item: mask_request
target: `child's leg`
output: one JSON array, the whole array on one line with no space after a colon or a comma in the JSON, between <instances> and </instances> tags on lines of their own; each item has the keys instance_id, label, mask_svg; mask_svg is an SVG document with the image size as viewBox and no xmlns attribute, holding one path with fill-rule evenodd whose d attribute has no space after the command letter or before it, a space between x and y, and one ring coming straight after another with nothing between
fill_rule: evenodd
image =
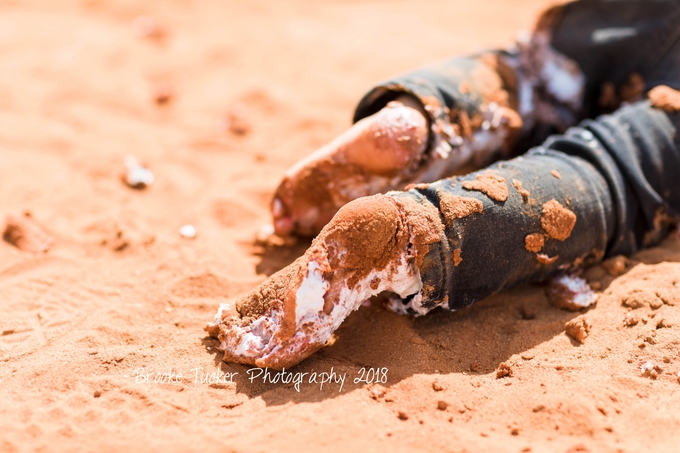
<instances>
[{"instance_id":1,"label":"child's leg","mask_svg":"<svg viewBox=\"0 0 680 453\"><path fill-rule=\"evenodd\" d=\"M357 123L344 134L288 171L275 194L272 209L276 231L280 234L315 235L342 205L358 197L402 188L410 183L427 182L479 168L498 158L520 153L544 140L550 133L561 132L581 119L614 110L622 103L641 99L647 90L661 83L680 89L680 2L650 0L592 1L570 3L550 9L541 16L530 38L519 41L514 49L488 51L469 57L456 59L388 81L371 90L359 103L354 118ZM409 104L410 108L388 105L395 100Z\"/></svg>"},{"instance_id":2,"label":"child's leg","mask_svg":"<svg viewBox=\"0 0 680 453\"><path fill-rule=\"evenodd\" d=\"M631 253L661 239L680 216L680 138L676 132L680 124L680 113L668 113L641 102L594 121L589 120L517 158L493 165L479 172L414 187L407 191L361 198L344 206L314 241L303 257L273 276L232 307L224 307L207 331L221 339L226 360L278 368L294 365L322 346L347 315L372 295L388 291L402 299L402 309L421 315L438 306L457 310L514 284L543 279L558 271L597 261L610 254Z\"/></svg>"},{"instance_id":3,"label":"child's leg","mask_svg":"<svg viewBox=\"0 0 680 453\"><path fill-rule=\"evenodd\" d=\"M458 59L392 80L372 90L360 103L354 118L356 122L349 130L287 171L274 196L272 210L276 233L284 235L291 233L312 236L318 233L342 205L356 198L401 189L410 183L430 182L461 171L478 168L502 155L507 156L519 140L524 122L518 111L517 80L508 55L494 51L471 57ZM525 132L531 130L531 123L526 123Z\"/></svg>"}]
</instances>

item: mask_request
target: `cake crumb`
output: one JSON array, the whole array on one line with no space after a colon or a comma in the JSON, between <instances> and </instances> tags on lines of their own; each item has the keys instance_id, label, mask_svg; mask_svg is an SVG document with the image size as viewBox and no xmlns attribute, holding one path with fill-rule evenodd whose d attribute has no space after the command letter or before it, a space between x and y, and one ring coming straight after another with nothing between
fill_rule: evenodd
<instances>
[{"instance_id":1,"label":"cake crumb","mask_svg":"<svg viewBox=\"0 0 680 453\"><path fill-rule=\"evenodd\" d=\"M640 322L640 318L637 315L631 314L624 316L623 325L626 327L632 327L636 325Z\"/></svg>"},{"instance_id":2,"label":"cake crumb","mask_svg":"<svg viewBox=\"0 0 680 453\"><path fill-rule=\"evenodd\" d=\"M461 253L461 249L459 248L454 249L453 258L454 267L456 267L462 262Z\"/></svg>"}]
</instances>

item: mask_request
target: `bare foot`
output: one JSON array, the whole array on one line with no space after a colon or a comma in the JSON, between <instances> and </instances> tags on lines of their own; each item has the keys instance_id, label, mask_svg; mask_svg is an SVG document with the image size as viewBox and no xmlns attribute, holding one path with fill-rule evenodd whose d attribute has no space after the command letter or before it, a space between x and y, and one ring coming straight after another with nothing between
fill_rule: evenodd
<instances>
[{"instance_id":1,"label":"bare foot","mask_svg":"<svg viewBox=\"0 0 680 453\"><path fill-rule=\"evenodd\" d=\"M342 206L356 198L402 188L419 168L428 140L428 121L416 101L409 98L392 102L377 113L358 122L330 143L324 146L288 170L276 191L272 203L272 211L275 230L278 235L285 236L294 233L305 236L315 236Z\"/></svg>"},{"instance_id":2,"label":"bare foot","mask_svg":"<svg viewBox=\"0 0 680 453\"><path fill-rule=\"evenodd\" d=\"M344 133L288 170L276 191L271 205L275 232L281 236L294 235L315 236L342 206L355 198L401 189L410 184L425 183L480 168L498 158L508 156L521 136L531 136L531 130L541 124L541 130L564 129L577 121L582 102L585 78L577 64L551 47L550 21L536 29L532 36L507 53L492 52L475 57L472 72L465 68L474 60L469 60L454 72L465 80L460 89L468 91L467 100L459 99L454 107L445 108L436 100L424 107L414 96L405 94L376 113L359 121Z\"/></svg>"},{"instance_id":3,"label":"bare foot","mask_svg":"<svg viewBox=\"0 0 680 453\"><path fill-rule=\"evenodd\" d=\"M415 300L423 287L418 266L427 252L429 244L440 240L443 228L436 208L422 205L412 200L383 195L376 195L354 201L343 207L319 235L304 255L287 267L275 274L235 304L223 304L214 319L205 329L211 335L220 339L225 361L243 363L279 369L294 365L324 346L331 335L351 312L359 308L365 300L384 291L389 291L403 298L413 295Z\"/></svg>"}]
</instances>

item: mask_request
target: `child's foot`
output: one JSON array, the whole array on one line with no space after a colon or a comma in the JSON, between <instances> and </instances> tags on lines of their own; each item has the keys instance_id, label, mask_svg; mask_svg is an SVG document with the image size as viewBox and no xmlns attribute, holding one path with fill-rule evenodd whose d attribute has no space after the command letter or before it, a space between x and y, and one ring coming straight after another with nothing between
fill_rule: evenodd
<instances>
[{"instance_id":1,"label":"child's foot","mask_svg":"<svg viewBox=\"0 0 680 453\"><path fill-rule=\"evenodd\" d=\"M428 243L439 241L443 230L437 209L385 195L377 195L354 201L341 209L333 219L323 230L303 256L271 277L234 305L223 304L214 319L204 330L221 341L220 349L224 351L224 360L278 369L296 364L323 346L348 315L373 295L388 291L404 298L419 292L423 288L418 266L427 252Z\"/></svg>"},{"instance_id":2,"label":"child's foot","mask_svg":"<svg viewBox=\"0 0 680 453\"><path fill-rule=\"evenodd\" d=\"M356 198L402 188L419 168L428 140L428 122L415 101L402 99L391 103L377 113L358 122L330 143L324 146L288 170L276 191L272 204L275 233L284 236L294 233L305 236L312 236L318 233L322 228L343 205Z\"/></svg>"}]
</instances>

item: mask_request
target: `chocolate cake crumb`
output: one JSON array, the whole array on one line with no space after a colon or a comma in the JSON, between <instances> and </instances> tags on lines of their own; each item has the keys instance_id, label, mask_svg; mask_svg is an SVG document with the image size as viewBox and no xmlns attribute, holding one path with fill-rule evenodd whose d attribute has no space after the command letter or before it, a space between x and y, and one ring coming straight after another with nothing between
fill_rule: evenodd
<instances>
[{"instance_id":1,"label":"chocolate cake crumb","mask_svg":"<svg viewBox=\"0 0 680 453\"><path fill-rule=\"evenodd\" d=\"M632 327L636 325L640 322L640 318L638 316L633 314L629 314L624 317L623 324L626 327Z\"/></svg>"},{"instance_id":2,"label":"chocolate cake crumb","mask_svg":"<svg viewBox=\"0 0 680 453\"><path fill-rule=\"evenodd\" d=\"M22 216L7 215L3 237L5 241L24 251L40 253L45 252L50 248L54 240L51 236L42 229L32 218L29 213Z\"/></svg>"},{"instance_id":3,"label":"chocolate cake crumb","mask_svg":"<svg viewBox=\"0 0 680 453\"><path fill-rule=\"evenodd\" d=\"M432 386L433 390L437 391L437 392L446 390L447 388L447 386L439 381L434 381L432 384Z\"/></svg>"},{"instance_id":4,"label":"chocolate cake crumb","mask_svg":"<svg viewBox=\"0 0 680 453\"><path fill-rule=\"evenodd\" d=\"M665 318L661 318L661 319L657 321L656 328L658 329L665 328L669 328L673 326L673 324Z\"/></svg>"},{"instance_id":5,"label":"chocolate cake crumb","mask_svg":"<svg viewBox=\"0 0 680 453\"><path fill-rule=\"evenodd\" d=\"M602 263L602 267L606 270L608 274L615 277L621 275L625 272L627 265L627 258L623 256L619 255L606 260Z\"/></svg>"}]
</instances>

